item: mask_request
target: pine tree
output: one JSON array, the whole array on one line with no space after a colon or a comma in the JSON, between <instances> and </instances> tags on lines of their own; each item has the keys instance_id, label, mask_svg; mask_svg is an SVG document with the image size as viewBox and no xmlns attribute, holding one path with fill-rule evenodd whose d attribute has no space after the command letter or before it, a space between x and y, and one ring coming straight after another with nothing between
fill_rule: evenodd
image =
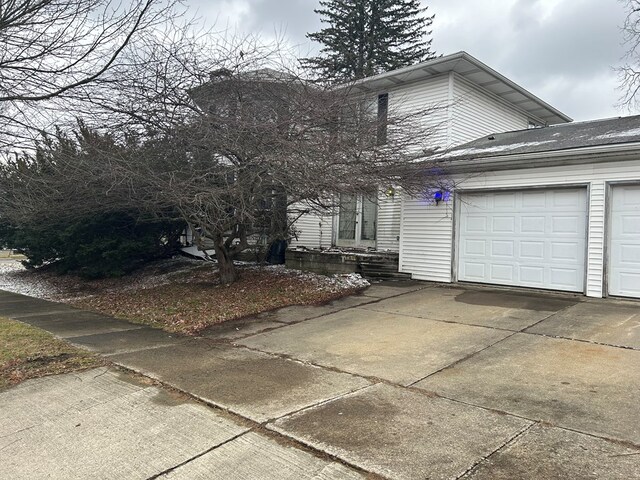
<instances>
[{"instance_id":1,"label":"pine tree","mask_svg":"<svg viewBox=\"0 0 640 480\"><path fill-rule=\"evenodd\" d=\"M431 50L430 30L434 17L426 14L428 7L422 7L419 0L320 0L321 8L315 10L326 27L315 33L309 33L307 37L323 45L317 57L304 59L303 63L316 71L321 78L332 80L352 80L399 68L432 58L436 55Z\"/></svg>"}]
</instances>

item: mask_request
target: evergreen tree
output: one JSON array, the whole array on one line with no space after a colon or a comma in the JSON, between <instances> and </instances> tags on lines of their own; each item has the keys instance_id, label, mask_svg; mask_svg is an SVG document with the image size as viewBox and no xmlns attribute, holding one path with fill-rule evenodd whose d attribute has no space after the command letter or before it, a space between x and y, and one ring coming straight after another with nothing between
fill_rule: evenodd
<instances>
[{"instance_id":1,"label":"evergreen tree","mask_svg":"<svg viewBox=\"0 0 640 480\"><path fill-rule=\"evenodd\" d=\"M435 15L427 16L427 7L422 7L419 0L320 0L321 8L315 10L326 27L315 33L309 33L307 37L322 44L320 54L316 57L304 59L303 63L317 71L320 77L332 80L352 80L388 71L427 60L436 56L431 50L430 28Z\"/></svg>"}]
</instances>

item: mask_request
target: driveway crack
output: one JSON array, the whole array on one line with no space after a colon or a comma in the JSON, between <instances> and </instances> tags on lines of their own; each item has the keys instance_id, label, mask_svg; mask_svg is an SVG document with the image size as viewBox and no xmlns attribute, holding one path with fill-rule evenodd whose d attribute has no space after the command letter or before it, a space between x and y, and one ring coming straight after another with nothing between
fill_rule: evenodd
<instances>
[{"instance_id":1,"label":"driveway crack","mask_svg":"<svg viewBox=\"0 0 640 480\"><path fill-rule=\"evenodd\" d=\"M502 450L507 446L514 443L523 436L531 429L540 422L533 422L527 426L508 439L496 449L491 452L478 460L473 465L460 475L455 478L458 480L468 475L478 468L481 464Z\"/></svg>"}]
</instances>

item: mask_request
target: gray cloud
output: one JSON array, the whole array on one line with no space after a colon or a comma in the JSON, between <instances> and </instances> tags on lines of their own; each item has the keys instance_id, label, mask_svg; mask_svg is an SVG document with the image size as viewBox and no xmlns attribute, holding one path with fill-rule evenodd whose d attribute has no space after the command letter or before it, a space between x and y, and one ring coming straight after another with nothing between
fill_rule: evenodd
<instances>
[{"instance_id":1,"label":"gray cloud","mask_svg":"<svg viewBox=\"0 0 640 480\"><path fill-rule=\"evenodd\" d=\"M624 21L624 8L618 0L474 0L422 0L436 16L433 28L433 46L438 53L445 54L465 50L577 120L607 117L621 114L615 107L620 94L616 89L617 79L612 67L618 64L624 52L619 27ZM285 34L291 44L302 45L302 51L316 48L305 39L305 33L318 30L321 26L318 17L313 11L318 5L317 0L191 0L191 5L197 7L204 18L246 32L259 32L267 37Z\"/></svg>"}]
</instances>

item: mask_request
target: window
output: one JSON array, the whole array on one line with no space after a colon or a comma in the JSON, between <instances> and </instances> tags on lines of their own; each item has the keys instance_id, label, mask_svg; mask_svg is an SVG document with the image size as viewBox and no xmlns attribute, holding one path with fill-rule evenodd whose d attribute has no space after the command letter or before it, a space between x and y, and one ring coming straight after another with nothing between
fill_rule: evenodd
<instances>
[{"instance_id":1,"label":"window","mask_svg":"<svg viewBox=\"0 0 640 480\"><path fill-rule=\"evenodd\" d=\"M387 133L388 111L389 98L388 93L378 95L377 130L377 145L383 145L387 143Z\"/></svg>"}]
</instances>

